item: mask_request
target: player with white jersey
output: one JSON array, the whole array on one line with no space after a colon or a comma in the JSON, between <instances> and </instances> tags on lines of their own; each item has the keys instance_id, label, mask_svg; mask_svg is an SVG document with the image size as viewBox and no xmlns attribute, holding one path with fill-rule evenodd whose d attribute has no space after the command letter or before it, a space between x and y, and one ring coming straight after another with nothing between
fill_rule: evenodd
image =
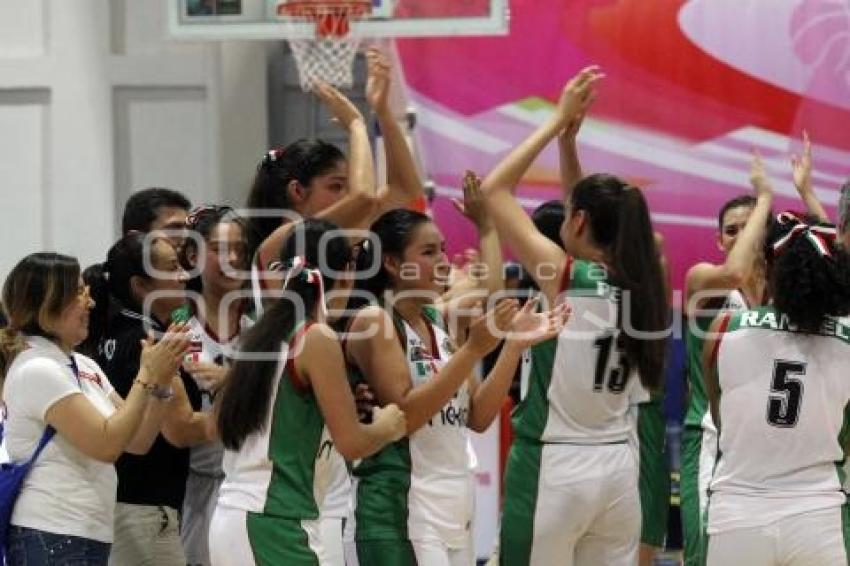
<instances>
[{"instance_id":1,"label":"player with white jersey","mask_svg":"<svg viewBox=\"0 0 850 566\"><path fill-rule=\"evenodd\" d=\"M705 562L705 525L703 521L707 500L707 487L716 458L717 435L709 413L702 372L702 354L705 334L718 313L756 306L762 302L765 291L764 270L760 257L759 248L770 213L773 193L759 157L754 156L750 177L756 196L746 195L734 198L722 206L718 217L719 231L717 235L718 248L727 256L722 264L702 262L691 267L686 274L686 303L683 309L686 321L685 338L687 357L688 403L683 427L681 465L681 507L685 562L686 566L702 566Z\"/></svg>"},{"instance_id":2,"label":"player with white jersey","mask_svg":"<svg viewBox=\"0 0 850 566\"><path fill-rule=\"evenodd\" d=\"M358 259L358 266L380 265L375 276L361 281L362 291L387 299L383 306L371 305L359 310L348 327L345 349L355 379L367 382L379 404L397 402L407 414L409 436L355 465L355 537L357 558L362 566L427 564L437 566L469 566L475 562L472 532L474 487L466 427L483 432L499 413L524 347L555 334L563 323L564 309L537 314L535 300L519 311L515 300L501 301L489 314L471 323L467 341L457 348L447 332L443 311L432 303L443 291L448 269L443 236L428 215L408 210L395 210L381 216L371 228L381 248L368 244ZM511 328L495 368L483 382L474 376L474 365L498 344L499 333Z\"/></svg>"},{"instance_id":3,"label":"player with white jersey","mask_svg":"<svg viewBox=\"0 0 850 566\"><path fill-rule=\"evenodd\" d=\"M707 559L710 566L737 563L757 566L788 565L846 565L850 559L850 510L842 486L846 444L850 423L850 383L843 360L850 359L850 324L840 318L850 313L850 257L835 245L835 228L807 224L794 215L783 213L772 229L764 249L773 306L721 315L714 323L703 351L704 373L712 414L719 433L719 458L709 486Z\"/></svg>"},{"instance_id":4,"label":"player with white jersey","mask_svg":"<svg viewBox=\"0 0 850 566\"><path fill-rule=\"evenodd\" d=\"M594 97L594 85L602 76L595 66L584 69L565 86L553 115L487 176L482 185L489 212L502 241L509 243L550 304L567 299L573 310L570 320L557 338L532 347L532 364L528 394L513 415L515 438L507 464L500 544L500 564L511 565L636 564L640 527L636 461L627 443L632 426L627 417L630 395L640 380L651 392L660 388L666 348L668 311L664 280L645 200L640 190L610 175L592 175L564 188L566 220L561 230L564 250L537 231L512 193L531 164L546 145L586 111Z\"/></svg>"},{"instance_id":5,"label":"player with white jersey","mask_svg":"<svg viewBox=\"0 0 850 566\"><path fill-rule=\"evenodd\" d=\"M182 515L181 535L189 564L209 564L208 540L209 536L209 523L216 505L219 487L224 478L224 471L222 467L223 447L219 441L194 446L191 450L187 486ZM240 335L252 326L252 320L246 314L239 317L238 332L225 342L220 342L218 337L210 334L210 330L194 314L188 323L192 344L184 360L184 367L193 368L192 374L198 384L202 399L201 412L211 412L217 392L223 379L232 363ZM212 375L220 372L220 377Z\"/></svg>"},{"instance_id":6,"label":"player with white jersey","mask_svg":"<svg viewBox=\"0 0 850 566\"><path fill-rule=\"evenodd\" d=\"M353 398L347 385L343 355L336 335L324 322L326 309L342 307L338 300L326 306L324 290L344 289L349 279L339 276L349 268L351 255L347 238L336 233L336 226L321 220L308 220L296 226L291 237L285 241L280 258L286 270L285 289L290 295L268 305L263 315L245 335L239 357L217 398L218 429L225 448L224 469L226 474L210 527L210 552L212 565L328 565L320 537L319 512L332 472L331 454L334 447L348 459L366 457L405 433L404 414L392 405L375 413L373 425L359 424Z\"/></svg>"},{"instance_id":7,"label":"player with white jersey","mask_svg":"<svg viewBox=\"0 0 850 566\"><path fill-rule=\"evenodd\" d=\"M245 221L228 206L200 206L188 215L186 227L195 236L187 240L182 251L186 264L200 271L187 285L197 293L187 305L171 314L173 320L188 322L191 336L190 350L184 360L183 367L194 379L201 394L201 412L208 413L212 410L213 400L225 378L236 352L239 337L253 322L244 312L247 304L242 294L243 280L238 274L246 269L247 234ZM180 533L188 565L206 565L210 563L208 547L210 520L216 504L219 486L224 478L222 466L223 447L220 442L214 441L193 446L190 453L189 470L181 518Z\"/></svg>"}]
</instances>

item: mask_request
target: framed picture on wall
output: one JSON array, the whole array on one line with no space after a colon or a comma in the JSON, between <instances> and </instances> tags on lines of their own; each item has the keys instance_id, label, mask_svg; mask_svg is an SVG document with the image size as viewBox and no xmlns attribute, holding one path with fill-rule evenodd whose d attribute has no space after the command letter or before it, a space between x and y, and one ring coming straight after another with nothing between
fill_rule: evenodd
<instances>
[{"instance_id":1,"label":"framed picture on wall","mask_svg":"<svg viewBox=\"0 0 850 566\"><path fill-rule=\"evenodd\" d=\"M209 16L235 16L242 15L242 0L186 0L186 15L190 17Z\"/></svg>"}]
</instances>

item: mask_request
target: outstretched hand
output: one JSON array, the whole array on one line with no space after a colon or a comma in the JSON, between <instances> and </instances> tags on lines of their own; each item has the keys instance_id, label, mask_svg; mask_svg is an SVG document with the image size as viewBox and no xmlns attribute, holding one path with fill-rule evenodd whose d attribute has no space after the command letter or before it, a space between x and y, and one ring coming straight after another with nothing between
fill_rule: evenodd
<instances>
[{"instance_id":1,"label":"outstretched hand","mask_svg":"<svg viewBox=\"0 0 850 566\"><path fill-rule=\"evenodd\" d=\"M366 98L371 109L378 115L385 113L389 111L389 94L391 82L390 78L391 66L388 59L384 53L376 47L373 47L368 50L366 55L368 72L368 76L366 86Z\"/></svg>"},{"instance_id":2,"label":"outstretched hand","mask_svg":"<svg viewBox=\"0 0 850 566\"><path fill-rule=\"evenodd\" d=\"M522 309L517 312L512 321L507 339L519 347L524 349L555 337L559 334L566 324L572 312L568 303L563 303L548 311L540 313L535 312L539 302L539 298L535 297L526 302Z\"/></svg>"},{"instance_id":3,"label":"outstretched hand","mask_svg":"<svg viewBox=\"0 0 850 566\"><path fill-rule=\"evenodd\" d=\"M457 211L474 223L479 230L488 224L489 219L484 202L484 198L481 188L481 179L478 175L471 171L467 170L462 181L463 201L453 198L452 203Z\"/></svg>"},{"instance_id":4,"label":"outstretched hand","mask_svg":"<svg viewBox=\"0 0 850 566\"><path fill-rule=\"evenodd\" d=\"M801 157L795 154L791 155L791 161L794 185L799 193L803 195L812 189L811 179L812 163L812 156L811 143L807 132L803 130L803 152Z\"/></svg>"},{"instance_id":5,"label":"outstretched hand","mask_svg":"<svg viewBox=\"0 0 850 566\"><path fill-rule=\"evenodd\" d=\"M596 97L595 84L605 76L595 64L584 68L565 85L561 94L556 110L555 116L560 130L568 128L576 118L585 114Z\"/></svg>"},{"instance_id":6,"label":"outstretched hand","mask_svg":"<svg viewBox=\"0 0 850 566\"><path fill-rule=\"evenodd\" d=\"M771 196L773 193L773 189L769 180L760 155L756 149L753 149L752 154L753 158L751 163L750 178L751 183L755 191L757 197L762 196Z\"/></svg>"},{"instance_id":7,"label":"outstretched hand","mask_svg":"<svg viewBox=\"0 0 850 566\"><path fill-rule=\"evenodd\" d=\"M314 85L313 91L333 116L338 123L347 130L354 122L359 121L363 122L363 116L354 104L344 95L339 90L328 84L323 82L317 81Z\"/></svg>"},{"instance_id":8,"label":"outstretched hand","mask_svg":"<svg viewBox=\"0 0 850 566\"><path fill-rule=\"evenodd\" d=\"M496 306L475 319L470 323L467 344L473 348L481 358L496 348L500 341L504 339L518 310L518 302L514 299L507 299L499 302Z\"/></svg>"}]
</instances>

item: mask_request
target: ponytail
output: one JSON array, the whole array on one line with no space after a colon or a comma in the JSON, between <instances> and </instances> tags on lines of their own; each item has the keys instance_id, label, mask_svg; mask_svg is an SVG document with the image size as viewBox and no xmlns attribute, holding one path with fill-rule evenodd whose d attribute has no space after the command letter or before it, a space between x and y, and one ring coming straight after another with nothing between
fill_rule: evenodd
<instances>
[{"instance_id":1,"label":"ponytail","mask_svg":"<svg viewBox=\"0 0 850 566\"><path fill-rule=\"evenodd\" d=\"M284 296L271 302L261 318L243 337L239 350L241 354L231 369L219 395L217 424L224 446L231 450L239 450L249 436L262 430L271 409L270 404L275 395L272 389L276 376L282 369L277 355L285 341L289 340L305 315L309 320L324 299L321 289L331 289L335 282L332 275L346 270L352 255L347 238L337 234L323 240L322 236L337 229L333 223L316 219L311 219L297 225L284 244L280 256L281 262L292 270L285 289L301 299L298 305L291 296ZM319 272L316 266L329 272Z\"/></svg>"},{"instance_id":2,"label":"ponytail","mask_svg":"<svg viewBox=\"0 0 850 566\"><path fill-rule=\"evenodd\" d=\"M621 303L622 314L619 326L622 332L624 322L628 321L627 331L621 333L624 349L628 358L637 366L642 384L651 391L658 391L663 384L667 346L666 334L660 337L647 337L633 336L634 332L660 334L668 328L670 315L667 300L666 284L645 199L637 188L628 186L624 188L619 209L619 229L614 245L611 261L616 284L629 293Z\"/></svg>"},{"instance_id":3,"label":"ponytail","mask_svg":"<svg viewBox=\"0 0 850 566\"><path fill-rule=\"evenodd\" d=\"M666 285L659 257L647 204L640 190L611 175L597 174L586 177L576 184L572 197L572 210L584 210L588 216L592 240L605 254L611 269L611 282L623 291L618 321L622 346L631 365L638 369L642 384L651 391L657 391L663 384L670 312L666 297ZM650 336L640 335L649 332Z\"/></svg>"},{"instance_id":4,"label":"ponytail","mask_svg":"<svg viewBox=\"0 0 850 566\"><path fill-rule=\"evenodd\" d=\"M296 317L299 313L294 301L284 297L273 302L256 324L248 330L240 346L240 351L251 357L240 357L231 368L222 390L217 422L224 446L231 450L239 450L247 437L262 429L270 410L270 403L274 396L272 388L276 374L282 369L273 354L280 351L284 341L291 337L297 323ZM304 313L314 312L319 292L316 285L297 279L289 284L287 290L300 296L303 302Z\"/></svg>"}]
</instances>

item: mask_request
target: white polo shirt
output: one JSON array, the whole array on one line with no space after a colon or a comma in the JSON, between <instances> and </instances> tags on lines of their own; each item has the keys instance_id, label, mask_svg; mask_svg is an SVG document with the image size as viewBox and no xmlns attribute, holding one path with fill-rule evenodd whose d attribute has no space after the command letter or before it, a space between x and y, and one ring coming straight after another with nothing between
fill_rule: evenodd
<instances>
[{"instance_id":1,"label":"white polo shirt","mask_svg":"<svg viewBox=\"0 0 850 566\"><path fill-rule=\"evenodd\" d=\"M116 500L117 478L114 465L90 458L75 448L57 432L36 461L25 481L11 518L11 524L54 533L82 537L110 543L113 538L113 517ZM3 391L7 414L4 443L12 460L20 462L30 458L46 428L45 414L52 405L70 395L82 393L105 418L116 410L109 397L113 388L97 364L88 357L73 353L78 368L79 382L72 372L69 356L51 341L41 337L28 337L29 348L15 358L7 374Z\"/></svg>"}]
</instances>

